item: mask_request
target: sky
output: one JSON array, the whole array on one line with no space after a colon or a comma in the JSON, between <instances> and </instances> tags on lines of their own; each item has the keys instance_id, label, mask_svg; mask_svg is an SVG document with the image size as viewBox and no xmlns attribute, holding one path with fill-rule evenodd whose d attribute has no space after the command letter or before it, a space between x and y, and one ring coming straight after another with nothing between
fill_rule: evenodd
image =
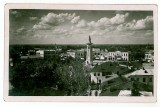
<instances>
[{"instance_id":1,"label":"sky","mask_svg":"<svg viewBox=\"0 0 160 107\"><path fill-rule=\"evenodd\" d=\"M20 9L12 9L9 13L9 43L12 44L85 44L89 42L88 38L90 34L92 41L92 43L97 44L154 44L153 19L153 11L126 11L112 10L114 11L108 10L54 10Z\"/></svg>"}]
</instances>

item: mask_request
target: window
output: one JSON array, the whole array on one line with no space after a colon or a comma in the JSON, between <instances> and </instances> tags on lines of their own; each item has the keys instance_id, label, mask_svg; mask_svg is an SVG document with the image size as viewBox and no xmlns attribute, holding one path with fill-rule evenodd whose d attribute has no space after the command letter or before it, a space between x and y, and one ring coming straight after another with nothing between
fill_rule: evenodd
<instances>
[{"instance_id":1,"label":"window","mask_svg":"<svg viewBox=\"0 0 160 107\"><path fill-rule=\"evenodd\" d=\"M104 72L102 72L102 76L105 76L107 74Z\"/></svg>"},{"instance_id":2,"label":"window","mask_svg":"<svg viewBox=\"0 0 160 107\"><path fill-rule=\"evenodd\" d=\"M94 73L94 76L96 76L96 73Z\"/></svg>"},{"instance_id":3,"label":"window","mask_svg":"<svg viewBox=\"0 0 160 107\"><path fill-rule=\"evenodd\" d=\"M139 78L137 78L137 81L139 81Z\"/></svg>"},{"instance_id":4,"label":"window","mask_svg":"<svg viewBox=\"0 0 160 107\"><path fill-rule=\"evenodd\" d=\"M98 73L98 76L100 76L100 73Z\"/></svg>"},{"instance_id":5,"label":"window","mask_svg":"<svg viewBox=\"0 0 160 107\"><path fill-rule=\"evenodd\" d=\"M98 96L98 91L95 91L95 96Z\"/></svg>"},{"instance_id":6,"label":"window","mask_svg":"<svg viewBox=\"0 0 160 107\"><path fill-rule=\"evenodd\" d=\"M150 82L152 82L152 76L149 81Z\"/></svg>"},{"instance_id":7,"label":"window","mask_svg":"<svg viewBox=\"0 0 160 107\"><path fill-rule=\"evenodd\" d=\"M146 78L143 78L143 82L146 82Z\"/></svg>"},{"instance_id":8,"label":"window","mask_svg":"<svg viewBox=\"0 0 160 107\"><path fill-rule=\"evenodd\" d=\"M99 83L101 83L101 80L99 80Z\"/></svg>"}]
</instances>

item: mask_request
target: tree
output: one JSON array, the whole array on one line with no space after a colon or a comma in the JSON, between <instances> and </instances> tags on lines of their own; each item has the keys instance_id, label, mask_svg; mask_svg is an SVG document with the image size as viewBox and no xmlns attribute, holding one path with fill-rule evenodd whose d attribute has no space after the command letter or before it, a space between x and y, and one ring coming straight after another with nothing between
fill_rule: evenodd
<instances>
[{"instance_id":1,"label":"tree","mask_svg":"<svg viewBox=\"0 0 160 107\"><path fill-rule=\"evenodd\" d=\"M58 86L60 87L57 87L61 90L62 90L66 91L67 95L82 95L86 94L86 92L88 88L89 81L88 80L88 76L85 72L83 68L82 62L80 62L76 60L74 61L73 61L68 65L64 65L58 69L60 79L59 82Z\"/></svg>"},{"instance_id":2,"label":"tree","mask_svg":"<svg viewBox=\"0 0 160 107\"><path fill-rule=\"evenodd\" d=\"M58 79L59 78L56 72L56 68L57 66L56 62L52 61L44 60L37 60L27 59L24 63L20 63L16 64L13 68L10 69L10 71L12 75L10 77L10 83L13 85L14 89L18 90L20 92L26 92L26 94L31 92L36 88L40 88L42 89L46 87L51 87L56 86Z\"/></svg>"}]
</instances>

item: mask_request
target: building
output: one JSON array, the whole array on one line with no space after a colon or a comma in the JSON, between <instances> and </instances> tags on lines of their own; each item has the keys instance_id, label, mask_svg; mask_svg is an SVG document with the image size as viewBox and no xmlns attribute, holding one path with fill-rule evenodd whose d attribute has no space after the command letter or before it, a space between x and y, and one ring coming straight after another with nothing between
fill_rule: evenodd
<instances>
[{"instance_id":1,"label":"building","mask_svg":"<svg viewBox=\"0 0 160 107\"><path fill-rule=\"evenodd\" d=\"M145 53L145 61L148 62L153 62L154 60L154 52L155 51L151 50Z\"/></svg>"},{"instance_id":2,"label":"building","mask_svg":"<svg viewBox=\"0 0 160 107\"><path fill-rule=\"evenodd\" d=\"M75 53L75 57L79 59L83 59L84 60L85 59L86 51L85 49L79 49L81 50L76 50Z\"/></svg>"},{"instance_id":3,"label":"building","mask_svg":"<svg viewBox=\"0 0 160 107\"><path fill-rule=\"evenodd\" d=\"M28 50L28 55L36 55L36 50Z\"/></svg>"},{"instance_id":4,"label":"building","mask_svg":"<svg viewBox=\"0 0 160 107\"><path fill-rule=\"evenodd\" d=\"M91 70L90 74L91 78L91 82L98 83L102 83L108 81L117 77L118 77L119 74L122 74L128 72L129 68L126 66L122 66L120 65L116 62L106 62L100 65L95 65L95 67Z\"/></svg>"},{"instance_id":5,"label":"building","mask_svg":"<svg viewBox=\"0 0 160 107\"><path fill-rule=\"evenodd\" d=\"M108 50L104 49L106 50L101 50L97 48L95 50L93 47L93 56L95 60L99 60L112 61L128 61L129 59L129 53L127 52L116 51L114 52L108 52Z\"/></svg>"},{"instance_id":6,"label":"building","mask_svg":"<svg viewBox=\"0 0 160 107\"><path fill-rule=\"evenodd\" d=\"M36 55L41 55L39 56L44 57L44 50L37 50L36 53Z\"/></svg>"},{"instance_id":7,"label":"building","mask_svg":"<svg viewBox=\"0 0 160 107\"><path fill-rule=\"evenodd\" d=\"M152 67L154 67L153 63L143 63L142 67L143 65L143 68L138 70L137 70L130 74L129 78L132 80L137 81L135 82L143 83L144 84L153 86L153 82L154 68Z\"/></svg>"},{"instance_id":8,"label":"building","mask_svg":"<svg viewBox=\"0 0 160 107\"><path fill-rule=\"evenodd\" d=\"M132 91L130 90L121 90L118 95L119 96L132 96ZM143 91L139 91L141 97L142 96L152 96L153 95L152 92Z\"/></svg>"},{"instance_id":9,"label":"building","mask_svg":"<svg viewBox=\"0 0 160 107\"><path fill-rule=\"evenodd\" d=\"M67 51L67 55L70 57L75 58L76 56L76 52L74 51Z\"/></svg>"},{"instance_id":10,"label":"building","mask_svg":"<svg viewBox=\"0 0 160 107\"><path fill-rule=\"evenodd\" d=\"M58 55L56 50L52 49L50 50L44 50L44 58L52 58Z\"/></svg>"},{"instance_id":11,"label":"building","mask_svg":"<svg viewBox=\"0 0 160 107\"><path fill-rule=\"evenodd\" d=\"M93 64L93 60L92 47L93 42L92 44L91 42L91 37L89 35L89 43L87 43L86 57L86 62L85 60L87 66L88 65L92 65Z\"/></svg>"}]
</instances>

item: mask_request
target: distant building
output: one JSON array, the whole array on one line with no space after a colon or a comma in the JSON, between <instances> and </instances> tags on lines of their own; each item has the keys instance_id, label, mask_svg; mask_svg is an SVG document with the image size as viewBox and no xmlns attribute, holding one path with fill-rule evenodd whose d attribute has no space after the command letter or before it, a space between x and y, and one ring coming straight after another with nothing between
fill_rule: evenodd
<instances>
[{"instance_id":1,"label":"distant building","mask_svg":"<svg viewBox=\"0 0 160 107\"><path fill-rule=\"evenodd\" d=\"M21 60L32 59L43 59L44 57L44 51L42 50L37 51L35 50L28 50L28 54L26 55L21 55L20 58Z\"/></svg>"},{"instance_id":2,"label":"distant building","mask_svg":"<svg viewBox=\"0 0 160 107\"><path fill-rule=\"evenodd\" d=\"M75 58L81 59L85 59L85 51L87 50L81 49L80 50L76 50L75 53Z\"/></svg>"},{"instance_id":3,"label":"distant building","mask_svg":"<svg viewBox=\"0 0 160 107\"><path fill-rule=\"evenodd\" d=\"M28 55L36 55L36 50L28 50Z\"/></svg>"},{"instance_id":4,"label":"distant building","mask_svg":"<svg viewBox=\"0 0 160 107\"><path fill-rule=\"evenodd\" d=\"M76 58L76 52L73 50L68 50L67 53L67 55L73 58Z\"/></svg>"},{"instance_id":5,"label":"distant building","mask_svg":"<svg viewBox=\"0 0 160 107\"><path fill-rule=\"evenodd\" d=\"M41 55L39 56L44 57L44 50L37 50L36 53L36 55Z\"/></svg>"},{"instance_id":6,"label":"distant building","mask_svg":"<svg viewBox=\"0 0 160 107\"><path fill-rule=\"evenodd\" d=\"M54 57L58 55L56 50L52 49L50 50L44 50L44 58L49 58Z\"/></svg>"},{"instance_id":7,"label":"distant building","mask_svg":"<svg viewBox=\"0 0 160 107\"><path fill-rule=\"evenodd\" d=\"M154 52L155 51L151 50L145 53L145 61L148 62L153 62L154 60Z\"/></svg>"},{"instance_id":8,"label":"distant building","mask_svg":"<svg viewBox=\"0 0 160 107\"><path fill-rule=\"evenodd\" d=\"M116 51L114 52L108 52L108 50L104 49L106 50L94 49L93 52L93 56L95 60L99 60L112 61L128 61L129 59L129 53L127 52Z\"/></svg>"}]
</instances>

